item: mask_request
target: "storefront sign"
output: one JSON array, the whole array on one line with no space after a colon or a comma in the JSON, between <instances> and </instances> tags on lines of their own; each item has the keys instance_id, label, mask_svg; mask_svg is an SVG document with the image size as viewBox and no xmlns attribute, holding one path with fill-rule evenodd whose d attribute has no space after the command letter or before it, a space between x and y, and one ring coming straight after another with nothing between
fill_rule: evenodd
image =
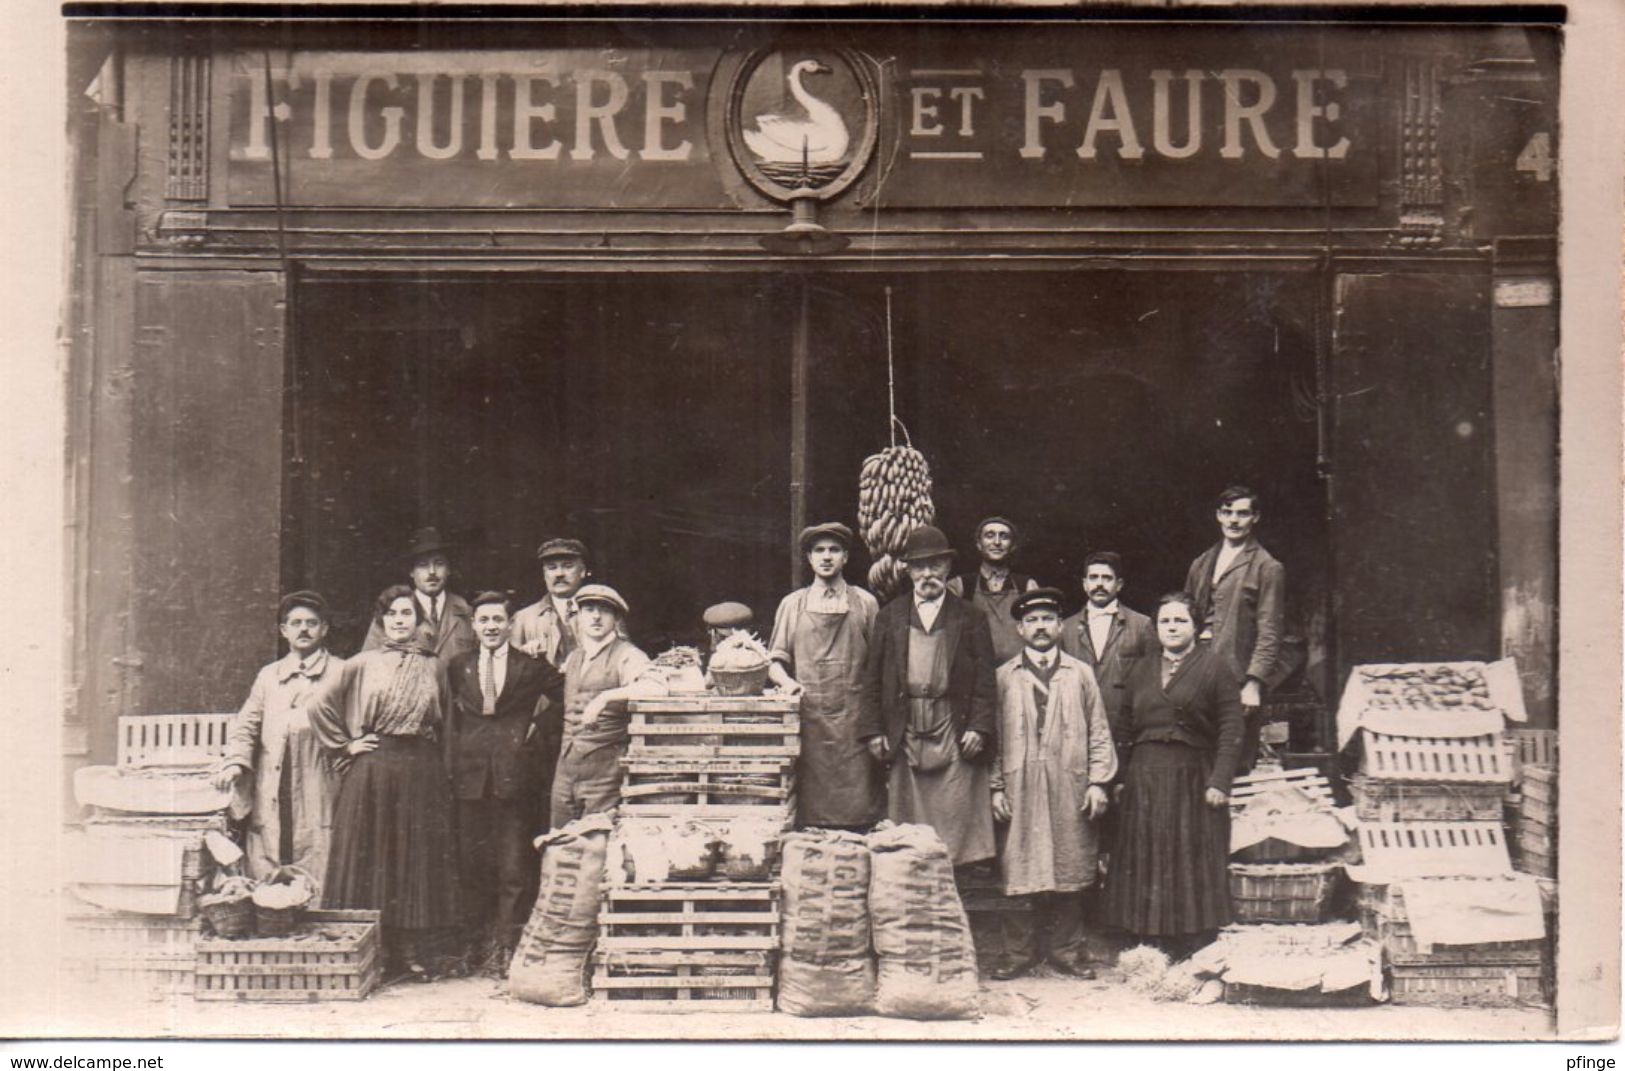
<instances>
[{"instance_id":1,"label":"storefront sign","mask_svg":"<svg viewBox=\"0 0 1625 1071\"><path fill-rule=\"evenodd\" d=\"M731 208L741 178L775 201L802 194L832 199L865 176L883 204L899 207L1052 206L1294 206L1375 204L1379 150L1376 76L1363 72L1357 52L1335 62L1302 38L1260 42L1259 35L1070 31L1061 45L1027 35L992 35L966 47L902 50L887 58L829 49L781 49L729 64L719 50L648 50L341 52L235 56L231 77L229 198L234 205L273 202L272 155L283 163L282 199L295 205L632 209ZM707 131L715 116L729 129Z\"/></svg>"}]
</instances>

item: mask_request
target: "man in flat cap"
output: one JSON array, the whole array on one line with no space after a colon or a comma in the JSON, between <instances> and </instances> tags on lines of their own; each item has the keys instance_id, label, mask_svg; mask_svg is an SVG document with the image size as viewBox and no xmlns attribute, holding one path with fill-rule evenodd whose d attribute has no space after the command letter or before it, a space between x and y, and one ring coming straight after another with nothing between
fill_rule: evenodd
<instances>
[{"instance_id":1,"label":"man in flat cap","mask_svg":"<svg viewBox=\"0 0 1625 1071\"><path fill-rule=\"evenodd\" d=\"M521 609L514 615L511 642L519 649L532 656L544 658L556 667L561 667L569 654L580 642L576 621L577 607L575 597L588 575L586 546L580 540L572 538L550 538L540 545L537 555L542 564L545 592L541 599Z\"/></svg>"},{"instance_id":2,"label":"man in flat cap","mask_svg":"<svg viewBox=\"0 0 1625 1071\"><path fill-rule=\"evenodd\" d=\"M927 823L941 836L956 867L993 858L995 848L987 756L996 731L997 697L992 646L985 617L946 589L953 553L940 529L925 525L908 536L901 558L906 564L912 589L890 601L876 616L862 679L857 733L878 763L889 764L887 817L898 823Z\"/></svg>"},{"instance_id":3,"label":"man in flat cap","mask_svg":"<svg viewBox=\"0 0 1625 1071\"><path fill-rule=\"evenodd\" d=\"M480 648L453 659L448 673L452 708L446 724L448 773L458 816L459 864L473 964L489 976L503 977L535 899L538 867L532 843L538 796L551 788L542 775L538 754L551 740L555 756L562 717L563 675L548 662L515 649L510 642L510 604L505 593L486 591L473 600L473 622Z\"/></svg>"},{"instance_id":4,"label":"man in flat cap","mask_svg":"<svg viewBox=\"0 0 1625 1071\"><path fill-rule=\"evenodd\" d=\"M949 590L967 601L984 614L989 627L996 663L1001 664L1022 650L1022 642L1010 613L1015 597L1038 586L1034 580L1012 570L1011 563L1017 547L1017 529L1013 522L1003 516L993 516L980 521L975 532L975 542L980 559L979 568L949 580Z\"/></svg>"},{"instance_id":5,"label":"man in flat cap","mask_svg":"<svg viewBox=\"0 0 1625 1071\"><path fill-rule=\"evenodd\" d=\"M428 649L446 666L458 655L475 650L478 646L473 630L471 609L463 597L446 590L452 571L448 555L449 545L434 526L416 530L401 560L407 565L414 596L422 611L419 633ZM369 629L362 650L374 650L383 646L385 639L380 622L376 618Z\"/></svg>"},{"instance_id":6,"label":"man in flat cap","mask_svg":"<svg viewBox=\"0 0 1625 1071\"><path fill-rule=\"evenodd\" d=\"M856 697L879 604L871 593L844 580L843 572L854 536L850 529L837 521L804 528L799 543L813 573L812 583L785 596L777 608L769 650L775 666L790 675L801 689L800 728L801 749L797 764L797 823L802 827L867 829L884 814L884 787L880 772L857 735Z\"/></svg>"},{"instance_id":7,"label":"man in flat cap","mask_svg":"<svg viewBox=\"0 0 1625 1071\"><path fill-rule=\"evenodd\" d=\"M629 719L625 700L644 695L662 695L665 684L646 654L619 633L630 608L620 594L606 585L590 584L577 589L574 597L578 608L580 644L564 660L563 742L551 790L550 817L554 829L586 815L611 810L620 804L620 758L627 748Z\"/></svg>"},{"instance_id":8,"label":"man in flat cap","mask_svg":"<svg viewBox=\"0 0 1625 1071\"><path fill-rule=\"evenodd\" d=\"M324 598L308 589L283 596L279 606L280 631L289 653L259 670L246 700L229 725L224 755L213 780L219 789L237 788L232 817L247 818L245 861L248 875L260 881L283 864L295 864L322 881L326 873L337 780L311 728L305 705L308 699L340 676L345 661L325 649L329 613ZM253 775L249 784L242 784L244 773Z\"/></svg>"},{"instance_id":9,"label":"man in flat cap","mask_svg":"<svg viewBox=\"0 0 1625 1071\"><path fill-rule=\"evenodd\" d=\"M1107 786L1117 773L1117 755L1094 673L1086 664L1057 648L1063 614L1061 591L1040 587L1019 596L1011 609L1024 644L1022 652L997 669L999 708L996 754L990 781L993 817L1009 826L1000 862L1006 896L1032 896L1036 901L1017 939L1016 960L993 971L994 978L1011 978L1027 972L1044 955L1052 966L1071 975L1094 977L1083 958L1082 895L1098 878L1098 836L1094 821L1107 810Z\"/></svg>"},{"instance_id":10,"label":"man in flat cap","mask_svg":"<svg viewBox=\"0 0 1625 1071\"><path fill-rule=\"evenodd\" d=\"M1097 551L1086 558L1081 585L1086 602L1083 608L1062 623L1059 640L1061 650L1089 666L1094 672L1110 724L1118 730L1127 672L1140 658L1160 657L1160 648L1151 619L1121 603L1118 596L1124 585L1121 557L1113 551Z\"/></svg>"},{"instance_id":11,"label":"man in flat cap","mask_svg":"<svg viewBox=\"0 0 1625 1071\"><path fill-rule=\"evenodd\" d=\"M707 607L702 616L707 642L706 659L708 663L720 643L728 637L737 633L753 633L754 613L747 605L734 601L726 601ZM803 689L801 685L788 674L781 663L774 659L769 666L769 681L787 695L800 695Z\"/></svg>"}]
</instances>

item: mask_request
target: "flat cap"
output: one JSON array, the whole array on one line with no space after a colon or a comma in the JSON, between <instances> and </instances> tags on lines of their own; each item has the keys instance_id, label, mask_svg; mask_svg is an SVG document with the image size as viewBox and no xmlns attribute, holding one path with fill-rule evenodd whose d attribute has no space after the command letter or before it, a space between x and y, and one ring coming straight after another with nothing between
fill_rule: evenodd
<instances>
[{"instance_id":1,"label":"flat cap","mask_svg":"<svg viewBox=\"0 0 1625 1071\"><path fill-rule=\"evenodd\" d=\"M294 608L308 608L325 621L328 617L328 606L323 596L313 590L298 590L284 595L279 602L278 619L283 621Z\"/></svg>"},{"instance_id":2,"label":"flat cap","mask_svg":"<svg viewBox=\"0 0 1625 1071\"><path fill-rule=\"evenodd\" d=\"M575 593L574 600L578 606L591 602L606 604L615 607L622 616L629 616L629 608L623 597L610 586L601 584L589 584L583 586Z\"/></svg>"},{"instance_id":3,"label":"flat cap","mask_svg":"<svg viewBox=\"0 0 1625 1071\"><path fill-rule=\"evenodd\" d=\"M815 542L821 538L832 538L838 541L850 552L854 539L854 534L849 527L839 522L826 522L804 528L800 534L799 543L803 554L808 553Z\"/></svg>"},{"instance_id":4,"label":"flat cap","mask_svg":"<svg viewBox=\"0 0 1625 1071\"><path fill-rule=\"evenodd\" d=\"M979 540L986 527L993 524L1000 524L1008 529L1013 541L1018 539L1019 533L1016 525L1006 517L999 515L995 515L983 519L978 524L975 530L975 537Z\"/></svg>"},{"instance_id":5,"label":"flat cap","mask_svg":"<svg viewBox=\"0 0 1625 1071\"><path fill-rule=\"evenodd\" d=\"M703 622L709 628L746 628L751 626L755 620L750 607L738 602L728 601L713 605L704 611Z\"/></svg>"},{"instance_id":6,"label":"flat cap","mask_svg":"<svg viewBox=\"0 0 1625 1071\"><path fill-rule=\"evenodd\" d=\"M553 538L545 541L538 547L537 554L538 559L544 560L560 557L575 557L585 559L587 555L585 544L580 540L572 538Z\"/></svg>"},{"instance_id":7,"label":"flat cap","mask_svg":"<svg viewBox=\"0 0 1625 1071\"><path fill-rule=\"evenodd\" d=\"M1039 587L1021 594L1012 604L1011 615L1018 622L1028 613L1035 610L1050 610L1059 615L1063 613L1063 593L1057 589L1050 587Z\"/></svg>"}]
</instances>

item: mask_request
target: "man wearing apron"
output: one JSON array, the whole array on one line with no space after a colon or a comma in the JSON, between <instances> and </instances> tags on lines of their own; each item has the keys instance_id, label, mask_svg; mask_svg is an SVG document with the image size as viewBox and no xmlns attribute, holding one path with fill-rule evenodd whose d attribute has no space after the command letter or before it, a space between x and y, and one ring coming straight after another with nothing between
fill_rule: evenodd
<instances>
[{"instance_id":1,"label":"man wearing apron","mask_svg":"<svg viewBox=\"0 0 1625 1071\"><path fill-rule=\"evenodd\" d=\"M901 556L908 568L912 588L887 604L878 614L862 680L858 734L878 763L889 766L887 817L898 823L921 823L933 827L945 843L955 867L992 859L995 849L988 762L996 734L996 692L992 646L985 617L946 589L946 581L953 554L940 530L926 525L910 535Z\"/></svg>"},{"instance_id":2,"label":"man wearing apron","mask_svg":"<svg viewBox=\"0 0 1625 1071\"><path fill-rule=\"evenodd\" d=\"M994 651L995 665L1000 665L1022 651L1024 643L1015 626L1011 611L1017 596L1038 587L1034 580L1012 570L1011 564L1017 545L1017 531L1014 523L1001 515L984 519L977 525L975 540L981 561L977 569L948 581L948 589L982 612L988 623Z\"/></svg>"},{"instance_id":3,"label":"man wearing apron","mask_svg":"<svg viewBox=\"0 0 1625 1071\"><path fill-rule=\"evenodd\" d=\"M771 655L801 686L801 751L797 766L798 826L866 830L884 813L884 795L880 776L865 747L857 738L855 697L879 603L869 592L847 583L842 575L854 534L842 523L826 523L804 529L799 542L815 576L811 584L786 596L777 608L770 646Z\"/></svg>"}]
</instances>

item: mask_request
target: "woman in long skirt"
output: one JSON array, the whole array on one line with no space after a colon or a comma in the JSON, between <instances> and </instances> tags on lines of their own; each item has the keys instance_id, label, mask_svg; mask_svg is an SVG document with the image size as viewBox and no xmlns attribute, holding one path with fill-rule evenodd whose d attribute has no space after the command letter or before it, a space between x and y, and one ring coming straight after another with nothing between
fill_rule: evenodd
<instances>
[{"instance_id":1,"label":"woman in long skirt","mask_svg":"<svg viewBox=\"0 0 1625 1071\"><path fill-rule=\"evenodd\" d=\"M380 910L388 966L425 981L452 968L450 935L461 921L452 810L442 753L449 688L444 668L418 637L421 607L407 585L386 588L377 601L375 615L387 640L382 648L360 653L344 665L343 675L311 701L311 723L343 774L335 807L333 840L323 895L327 907Z\"/></svg>"},{"instance_id":2,"label":"woman in long skirt","mask_svg":"<svg viewBox=\"0 0 1625 1071\"><path fill-rule=\"evenodd\" d=\"M1105 898L1106 922L1183 957L1232 920L1228 889L1229 820L1228 797L1244 733L1238 681L1223 659L1195 641L1196 629L1191 596L1181 593L1163 597L1155 621L1162 654L1140 659L1126 677L1122 721L1129 748Z\"/></svg>"}]
</instances>

